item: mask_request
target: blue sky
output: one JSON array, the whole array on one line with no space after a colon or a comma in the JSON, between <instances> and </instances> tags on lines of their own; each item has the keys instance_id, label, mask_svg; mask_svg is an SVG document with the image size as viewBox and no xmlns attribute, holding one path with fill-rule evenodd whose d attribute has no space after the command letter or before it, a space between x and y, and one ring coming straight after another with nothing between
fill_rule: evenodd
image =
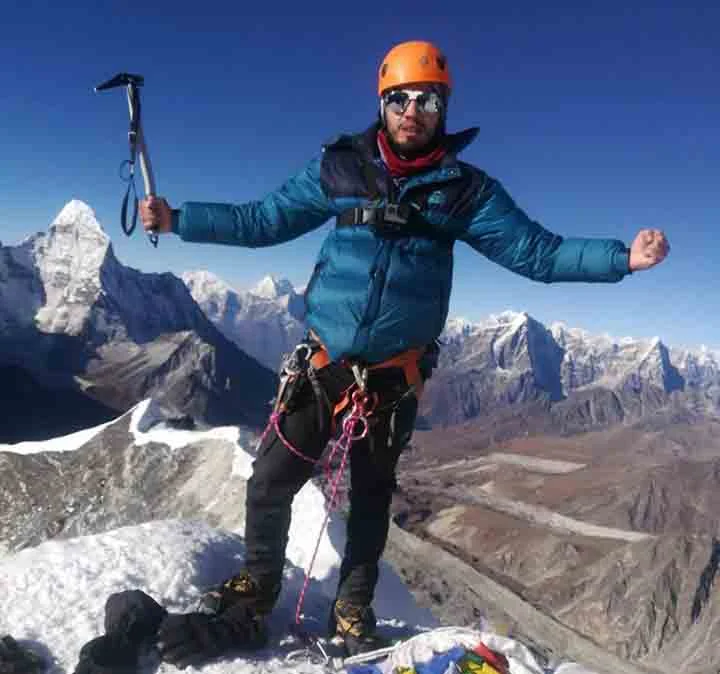
<instances>
[{"instance_id":1,"label":"blue sky","mask_svg":"<svg viewBox=\"0 0 720 674\"><path fill-rule=\"evenodd\" d=\"M482 135L462 156L500 180L529 216L563 235L620 238L629 243L641 227L664 228L673 249L661 267L630 277L618 285L535 284L492 264L462 244L457 245L455 283L451 314L476 319L507 308L526 311L544 322L559 320L596 332L644 337L661 336L669 345L720 345L716 236L720 166L720 94L717 84L720 58L716 43L720 9L716 2L598 2L432 3L422 0L349 6L345 3L273 3L265 8L211 0L201 3L64 3L24 2L5 7L0 34L2 136L0 142L0 241L8 245L45 228L68 200L78 197L93 206L122 263L147 271L210 270L242 289L271 272L303 285L328 226L289 244L261 250L187 244L166 235L156 251L138 232L128 240L119 229L119 209L124 187L117 170L127 153L127 110L122 90L93 94L92 86L120 71L139 72L147 79L142 94L145 128L159 189L174 206L186 200L238 202L261 197L299 169L336 133L364 129L376 116L376 71L383 54L395 43L409 39L431 39L445 50L455 81L448 126L452 130L478 125Z\"/></svg>"}]
</instances>

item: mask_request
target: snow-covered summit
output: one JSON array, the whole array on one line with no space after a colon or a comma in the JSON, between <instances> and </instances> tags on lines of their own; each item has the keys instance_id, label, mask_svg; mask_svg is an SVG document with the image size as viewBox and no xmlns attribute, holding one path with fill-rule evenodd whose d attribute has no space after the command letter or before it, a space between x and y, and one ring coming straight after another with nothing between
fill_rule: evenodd
<instances>
[{"instance_id":1,"label":"snow-covered summit","mask_svg":"<svg viewBox=\"0 0 720 674\"><path fill-rule=\"evenodd\" d=\"M100 294L102 286L100 270L110 253L110 240L103 230L92 209L83 201L73 200L64 206L46 232L34 236L34 256L44 290L45 301L35 317L37 327L44 332L76 335L81 332L86 322L90 308Z\"/></svg>"},{"instance_id":2,"label":"snow-covered summit","mask_svg":"<svg viewBox=\"0 0 720 674\"><path fill-rule=\"evenodd\" d=\"M104 234L104 230L97 218L94 210L85 202L77 199L73 199L66 204L60 211L51 225L50 229L58 225L69 225L77 229L87 229L95 232Z\"/></svg>"},{"instance_id":3,"label":"snow-covered summit","mask_svg":"<svg viewBox=\"0 0 720 674\"><path fill-rule=\"evenodd\" d=\"M98 342L128 334L137 344L150 341L158 335L173 331L173 326L193 327L201 315L181 281L171 274L146 274L122 265L114 256L111 242L90 206L79 200L72 200L63 207L45 232L40 232L18 246L2 248L0 252L0 268L11 291L6 294L0 291L0 329L32 328L44 334L60 334L73 337L84 335L91 324Z\"/></svg>"},{"instance_id":4,"label":"snow-covered summit","mask_svg":"<svg viewBox=\"0 0 720 674\"><path fill-rule=\"evenodd\" d=\"M447 320L443 333L443 339L464 339L488 331L516 331L533 319L525 312L517 312L510 310L505 310L497 314L491 314L480 322L473 322L463 317L455 317Z\"/></svg>"},{"instance_id":5,"label":"snow-covered summit","mask_svg":"<svg viewBox=\"0 0 720 674\"><path fill-rule=\"evenodd\" d=\"M491 314L481 323L489 326L504 325L519 325L528 321L531 318L527 312L517 312L513 310L505 310L496 314Z\"/></svg>"},{"instance_id":6,"label":"snow-covered summit","mask_svg":"<svg viewBox=\"0 0 720 674\"><path fill-rule=\"evenodd\" d=\"M239 292L233 288L225 281L213 273L206 270L195 270L183 272L180 277L183 282L190 291L196 302L201 304L201 300L210 300L215 297L224 297L231 294L236 296Z\"/></svg>"},{"instance_id":7,"label":"snow-covered summit","mask_svg":"<svg viewBox=\"0 0 720 674\"><path fill-rule=\"evenodd\" d=\"M268 275L249 291L253 295L271 300L286 296L295 294L296 290L290 281L284 278L279 278L272 275Z\"/></svg>"},{"instance_id":8,"label":"snow-covered summit","mask_svg":"<svg viewBox=\"0 0 720 674\"><path fill-rule=\"evenodd\" d=\"M455 317L447 320L443 334L444 338L449 339L468 337L478 326L464 317Z\"/></svg>"},{"instance_id":9,"label":"snow-covered summit","mask_svg":"<svg viewBox=\"0 0 720 674\"><path fill-rule=\"evenodd\" d=\"M291 349L304 335L305 329L301 319L305 303L288 280L267 276L250 291L237 291L216 276L206 271L184 272L182 278L193 298L206 315L225 336L254 358L272 370L277 369L281 354Z\"/></svg>"},{"instance_id":10,"label":"snow-covered summit","mask_svg":"<svg viewBox=\"0 0 720 674\"><path fill-rule=\"evenodd\" d=\"M241 520L245 478L249 476L253 457L246 444L251 439L230 428L214 429L212 439L207 432L180 431L155 425L141 431L142 420L153 413L147 400L131 411L129 428L117 424L107 436L107 449L98 454L98 461L107 460L104 508L123 512L126 523L115 527L104 517L85 519L92 533L75 533L69 528L55 539L46 540L0 557L0 634L12 634L21 644L40 652L50 665L48 674L61 674L74 670L82 645L103 633L105 601L111 593L135 589L143 590L172 613L194 611L201 593L243 568L245 549ZM322 533L321 524L325 518L325 499L317 486L309 481L295 499L282 591L277 606L269 618L270 644L258 654L229 653L204 666L202 670L219 674L261 674L269 672L324 674L329 667L309 658L288 635L288 625L292 623L307 571L312 579L303 603L303 628L323 633L338 580L340 557L345 546L344 521L339 512L330 513L330 528ZM541 674L546 671L522 643L492 632L489 622L480 619L476 628L440 627L429 610L419 607L401 579L384 561L374 605L381 630L397 636L418 634L393 652L384 671L423 662L458 645L470 648L481 642L508 657L513 674ZM156 494L142 493L144 481L138 473L143 456L153 456L153 472L173 467L180 459L192 466L194 453L201 453L186 482L163 481L166 496L181 512L192 512L193 519L149 518L146 508L139 509L133 522L133 491L123 491L127 483L135 483L139 495L154 501ZM48 472L71 465L74 451L90 451L87 446L59 447L55 442L48 450L67 450L53 456ZM233 519L213 529L207 522L213 509L222 499L232 501ZM169 674L178 670L151 653L141 659L141 670ZM57 495L70 518L83 515L74 512L83 497L76 491L72 503L67 501L68 494L62 489ZM207 489L207 482L218 470L226 482L222 495ZM553 668L554 674L591 674L590 670L567 664L571 669ZM132 452L133 461L110 459L123 452ZM31 475L37 479L43 456L38 456ZM194 507L183 510L182 498L189 498ZM19 493L27 487L21 478L15 482ZM110 496L110 485L124 485ZM234 470L227 470L231 458Z\"/></svg>"}]
</instances>

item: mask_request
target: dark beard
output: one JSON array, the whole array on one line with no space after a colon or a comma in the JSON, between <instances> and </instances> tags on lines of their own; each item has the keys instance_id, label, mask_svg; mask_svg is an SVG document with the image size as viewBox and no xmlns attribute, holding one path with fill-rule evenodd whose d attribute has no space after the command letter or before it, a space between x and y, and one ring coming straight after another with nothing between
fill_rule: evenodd
<instances>
[{"instance_id":1,"label":"dark beard","mask_svg":"<svg viewBox=\"0 0 720 674\"><path fill-rule=\"evenodd\" d=\"M387 130L387 126L384 127L389 144L395 154L399 157L406 160L412 160L430 153L443 143L445 136L445 132L444 123L440 123L434 135L427 143L415 149L406 149L394 142L393 138Z\"/></svg>"}]
</instances>

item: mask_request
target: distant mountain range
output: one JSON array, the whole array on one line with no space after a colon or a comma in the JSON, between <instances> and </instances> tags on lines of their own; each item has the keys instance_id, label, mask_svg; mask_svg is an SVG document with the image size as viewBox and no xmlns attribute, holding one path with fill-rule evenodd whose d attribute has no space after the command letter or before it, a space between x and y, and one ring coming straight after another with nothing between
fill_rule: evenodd
<instances>
[{"instance_id":1,"label":"distant mountain range","mask_svg":"<svg viewBox=\"0 0 720 674\"><path fill-rule=\"evenodd\" d=\"M205 314L223 334L245 352L273 371L278 368L281 355L290 350L302 339L305 329L302 321L305 309L303 296L297 292L289 281L268 276L253 288L245 292L235 290L218 277L206 271L185 272L182 277L194 299Z\"/></svg>"},{"instance_id":2,"label":"distant mountain range","mask_svg":"<svg viewBox=\"0 0 720 674\"><path fill-rule=\"evenodd\" d=\"M0 246L0 367L20 368L23 380L42 391L71 390L94 400L93 412L82 420L102 420L151 394L163 402L169 417L191 417L195 422L261 424L274 391L279 358L303 337L304 298L287 280L270 276L248 291L237 290L207 271L186 272L181 279L169 273L148 275L118 263L110 242L88 205L73 200L61 212L46 232L32 236L17 246ZM671 349L658 338L647 340L598 336L556 322L547 327L526 313L503 312L476 323L457 318L449 320L443 333L440 365L426 387L419 424L423 428L494 419L497 415L540 415L543 430L570 433L646 418L661 424L676 418L714 417L720 409L720 353L706 349ZM5 420L0 437L23 435L24 424ZM68 431L75 427L69 397L56 397L67 421ZM30 403L17 399L17 410ZM511 424L520 431L524 423Z\"/></svg>"},{"instance_id":3,"label":"distant mountain range","mask_svg":"<svg viewBox=\"0 0 720 674\"><path fill-rule=\"evenodd\" d=\"M428 383L422 406L421 426L457 424L494 415L509 407L538 406L547 411L547 431L576 432L651 416L663 411L672 418L691 415L714 416L720 411L720 353L703 348L693 350L668 348L658 337L650 340L597 336L557 321L548 328L526 313L502 312L476 324L460 318L450 319L442 335L440 366ZM194 298L212 322L235 344L270 368L277 369L281 354L297 343L304 333L302 322L303 302L301 294L286 280L268 276L250 291L237 291L207 272L195 272L182 275Z\"/></svg>"},{"instance_id":4,"label":"distant mountain range","mask_svg":"<svg viewBox=\"0 0 720 674\"><path fill-rule=\"evenodd\" d=\"M509 405L544 402L552 412L552 428L564 432L574 432L609 426L619 422L653 416L664 410L665 415L716 416L720 410L720 354L703 348L695 350L669 348L658 338L647 340L592 335L559 322L547 327L525 313L505 312L476 324L458 319L449 321L444 332L439 371L429 382L422 410L429 423L451 424L489 415Z\"/></svg>"}]
</instances>

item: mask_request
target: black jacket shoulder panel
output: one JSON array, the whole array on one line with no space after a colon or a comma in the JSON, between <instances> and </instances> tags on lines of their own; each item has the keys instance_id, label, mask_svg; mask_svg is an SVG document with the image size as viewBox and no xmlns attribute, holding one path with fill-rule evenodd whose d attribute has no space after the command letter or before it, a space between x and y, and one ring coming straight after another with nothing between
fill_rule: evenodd
<instances>
[{"instance_id":1,"label":"black jacket shoulder panel","mask_svg":"<svg viewBox=\"0 0 720 674\"><path fill-rule=\"evenodd\" d=\"M347 148L352 148L352 140L353 136L349 134L338 134L322 144L322 151L325 152L338 149Z\"/></svg>"},{"instance_id":2,"label":"black jacket shoulder panel","mask_svg":"<svg viewBox=\"0 0 720 674\"><path fill-rule=\"evenodd\" d=\"M471 216L478 205L484 203L491 194L488 190L492 179L482 170L465 162L457 162L461 170L462 179L448 185L448 200L451 205L450 214L454 217L462 219Z\"/></svg>"},{"instance_id":3,"label":"black jacket shoulder panel","mask_svg":"<svg viewBox=\"0 0 720 674\"><path fill-rule=\"evenodd\" d=\"M375 171L375 190L371 190L367 183L367 174L364 168L365 163L374 161L377 152L375 139L378 126L374 125L362 133L353 135L345 134L340 135L330 144L323 146L324 153L322 157L320 174L322 186L326 194L335 197L347 197L351 196L370 197L377 194L386 194L387 187L380 171Z\"/></svg>"}]
</instances>

